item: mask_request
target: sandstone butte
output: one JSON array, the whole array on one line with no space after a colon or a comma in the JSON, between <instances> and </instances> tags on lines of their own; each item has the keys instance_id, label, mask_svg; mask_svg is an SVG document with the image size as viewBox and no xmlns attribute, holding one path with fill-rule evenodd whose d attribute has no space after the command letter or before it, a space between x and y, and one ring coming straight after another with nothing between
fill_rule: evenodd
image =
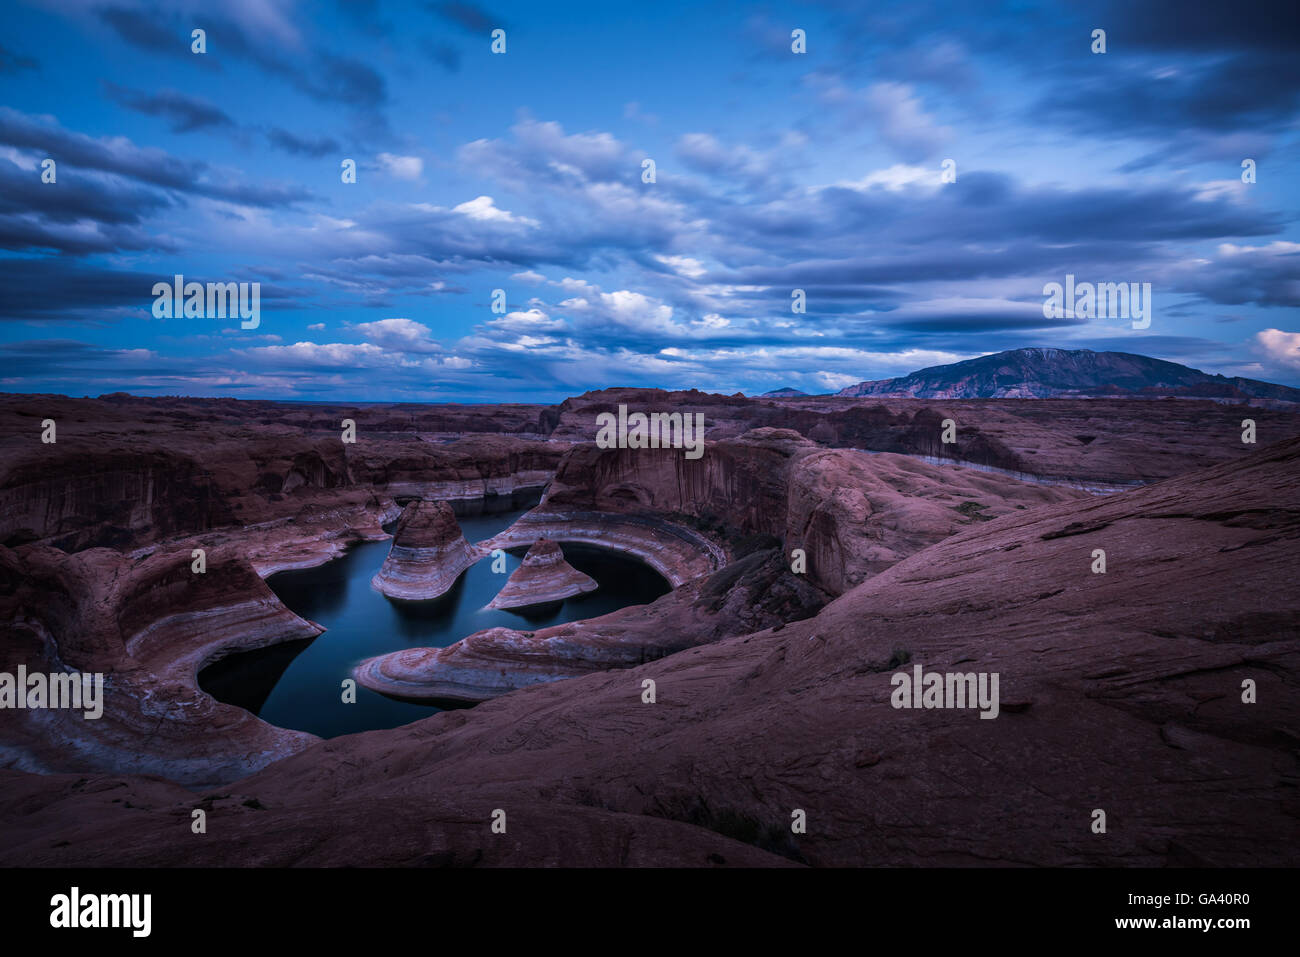
<instances>
[{"instance_id":1,"label":"sandstone butte","mask_svg":"<svg viewBox=\"0 0 1300 957\"><path fill-rule=\"evenodd\" d=\"M471 864L1295 866L1297 859L1294 745L1300 722L1300 591L1286 587L1300 572L1300 417L1256 408L1261 446L1240 443L1242 409L1199 401L927 401L813 397L772 400L607 389L554 407L309 409L223 400L79 400L0 396L0 652L7 664L106 672L105 717L90 723L60 711L0 711L0 865L452 865ZM653 603L537 632L487 631L444 649L415 649L400 676L428 693L481 702L397 728L328 740L273 726L196 688L196 669L234 650L311 637L322 629L287 610L262 580L274 570L323 563L359 541L384 539L400 498L512 497L546 486L545 498L515 526L524 544L576 530L665 556L675 589ZM710 443L701 461L591 446L595 411L618 402L705 411ZM890 674L916 662L928 670L999 672L1002 713L990 722L971 711L893 710ZM199 843L185 826L195 805L222 821ZM509 808L511 841L493 841L485 824L494 808ZM31 439L44 416L60 419L59 445L42 448ZM358 446L338 443L338 419L348 413L359 422ZM937 422L959 422L957 449L936 447ZM1067 485L921 459L936 455ZM1087 495L1069 482L1130 486L1114 495ZM207 549L208 573L191 574L191 549ZM790 833L791 809L807 810L808 833ZM1108 834L1091 833L1092 809L1108 811ZM791 572L793 548L807 551L807 573ZM1109 556L1105 575L1090 571L1096 548ZM656 684L657 703L643 704L644 681Z\"/></svg>"},{"instance_id":2,"label":"sandstone butte","mask_svg":"<svg viewBox=\"0 0 1300 957\"><path fill-rule=\"evenodd\" d=\"M468 543L462 534L451 506L445 502L417 501L408 504L402 512L395 530L391 550L379 572L372 578L372 585L388 597L407 600L426 600L438 598L452 588L463 571L485 554Z\"/></svg>"},{"instance_id":3,"label":"sandstone butte","mask_svg":"<svg viewBox=\"0 0 1300 957\"><path fill-rule=\"evenodd\" d=\"M558 543L542 538L530 547L521 565L510 577L488 606L495 609L521 608L560 601L570 597L595 591L599 587L596 581L568 564Z\"/></svg>"}]
</instances>

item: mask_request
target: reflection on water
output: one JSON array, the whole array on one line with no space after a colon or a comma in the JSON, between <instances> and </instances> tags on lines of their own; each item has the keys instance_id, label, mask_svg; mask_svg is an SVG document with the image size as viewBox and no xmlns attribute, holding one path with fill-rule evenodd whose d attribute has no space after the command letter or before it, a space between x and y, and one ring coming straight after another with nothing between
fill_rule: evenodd
<instances>
[{"instance_id":1,"label":"reflection on water","mask_svg":"<svg viewBox=\"0 0 1300 957\"><path fill-rule=\"evenodd\" d=\"M492 573L492 559L485 558L466 571L447 594L432 602L407 602L390 599L371 588L370 581L388 555L390 541L359 544L341 558L314 568L282 572L270 577L267 583L290 610L327 628L319 637L230 656L205 668L199 675L200 687L220 700L244 707L273 724L326 737L405 724L436 712L433 706L390 699L357 685L355 704L344 704L342 683L356 663L365 658L410 647L443 647L485 628L502 626L529 630L605 614L628 605L648 603L669 590L666 582L647 566L624 555L586 545L561 543L568 562L601 584L597 591L539 608L514 611L485 608L522 560L523 550L506 555L506 573ZM458 519L467 539L473 543L491 537L512 524L524 508L493 514L463 515Z\"/></svg>"}]
</instances>

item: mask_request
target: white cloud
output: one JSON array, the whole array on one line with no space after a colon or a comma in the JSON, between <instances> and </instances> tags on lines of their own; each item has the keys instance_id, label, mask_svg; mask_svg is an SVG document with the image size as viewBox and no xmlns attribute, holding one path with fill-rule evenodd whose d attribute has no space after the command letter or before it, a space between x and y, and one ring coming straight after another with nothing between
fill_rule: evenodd
<instances>
[{"instance_id":1,"label":"white cloud","mask_svg":"<svg viewBox=\"0 0 1300 957\"><path fill-rule=\"evenodd\" d=\"M705 274L705 269L700 261L691 257L656 255L655 259L673 269L680 275L690 278L698 278Z\"/></svg>"},{"instance_id":2,"label":"white cloud","mask_svg":"<svg viewBox=\"0 0 1300 957\"><path fill-rule=\"evenodd\" d=\"M896 164L885 169L874 170L859 180L837 182L836 186L862 192L878 187L894 192L899 192L910 186L927 186L936 190L941 184L941 169L902 164Z\"/></svg>"},{"instance_id":3,"label":"white cloud","mask_svg":"<svg viewBox=\"0 0 1300 957\"><path fill-rule=\"evenodd\" d=\"M555 330L562 328L566 325L563 319L551 317L540 309L534 307L523 311L512 311L498 318L489 321L487 325L492 328L516 332L528 331Z\"/></svg>"},{"instance_id":4,"label":"white cloud","mask_svg":"<svg viewBox=\"0 0 1300 957\"><path fill-rule=\"evenodd\" d=\"M453 208L453 212L461 214L474 221L519 224L531 226L537 226L539 221L516 215L495 206L493 198L486 195L481 195L475 199L461 203Z\"/></svg>"},{"instance_id":5,"label":"white cloud","mask_svg":"<svg viewBox=\"0 0 1300 957\"><path fill-rule=\"evenodd\" d=\"M417 180L423 174L423 161L419 157L409 156L403 156L384 152L377 155L378 162L382 171L395 178L410 180Z\"/></svg>"},{"instance_id":6,"label":"white cloud","mask_svg":"<svg viewBox=\"0 0 1300 957\"><path fill-rule=\"evenodd\" d=\"M1300 334L1269 328L1256 333L1255 340L1258 347L1271 361L1294 370L1300 370Z\"/></svg>"}]
</instances>

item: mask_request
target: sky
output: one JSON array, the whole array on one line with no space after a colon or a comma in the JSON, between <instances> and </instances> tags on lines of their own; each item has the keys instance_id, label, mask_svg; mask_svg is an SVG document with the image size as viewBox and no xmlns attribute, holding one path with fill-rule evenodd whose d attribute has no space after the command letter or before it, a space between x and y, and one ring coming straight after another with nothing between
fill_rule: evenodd
<instances>
[{"instance_id":1,"label":"sky","mask_svg":"<svg viewBox=\"0 0 1300 957\"><path fill-rule=\"evenodd\" d=\"M785 386L816 393L1012 348L1039 346L1136 352L1216 372L1300 386L1300 4L1119 0L821 3L564 3L211 0L17 0L5 6L0 52L0 391L368 401L548 402L613 385L755 394ZM260 322L155 315L154 285L180 273L187 281L260 283ZM1075 281L1151 283L1150 326L1118 318L1044 317L1044 285ZM792 311L794 289L805 293L806 312ZM194 52L193 30L204 30L205 52Z\"/></svg>"}]
</instances>

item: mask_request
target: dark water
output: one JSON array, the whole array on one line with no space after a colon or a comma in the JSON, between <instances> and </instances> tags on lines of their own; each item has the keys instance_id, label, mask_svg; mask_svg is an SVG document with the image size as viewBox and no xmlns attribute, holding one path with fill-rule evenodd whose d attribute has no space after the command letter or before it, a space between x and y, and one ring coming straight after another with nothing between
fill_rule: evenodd
<instances>
[{"instance_id":1,"label":"dark water","mask_svg":"<svg viewBox=\"0 0 1300 957\"><path fill-rule=\"evenodd\" d=\"M449 593L432 602L399 602L372 590L370 580L387 558L390 541L357 545L341 558L315 568L282 572L270 577L267 583L288 608L328 629L318 637L228 656L199 673L199 686L219 700L244 707L273 724L326 737L402 725L439 711L432 706L390 699L357 685L355 704L343 704L341 684L356 663L365 658L411 647L443 647L484 628L503 626L528 630L601 615L629 605L648 603L669 590L667 583L648 566L614 551L561 542L567 562L598 581L600 589L526 614L485 608L522 560L523 551L505 554L506 573L494 573L490 556L468 569ZM469 542L484 540L507 528L524 510L458 518Z\"/></svg>"}]
</instances>

